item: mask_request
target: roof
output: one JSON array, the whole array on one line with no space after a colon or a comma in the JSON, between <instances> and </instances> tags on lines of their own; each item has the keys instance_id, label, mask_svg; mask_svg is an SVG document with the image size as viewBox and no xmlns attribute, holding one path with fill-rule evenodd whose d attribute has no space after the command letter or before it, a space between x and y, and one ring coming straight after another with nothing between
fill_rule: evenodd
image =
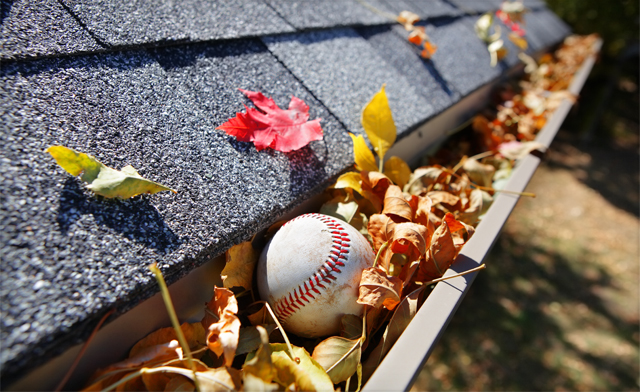
<instances>
[{"instance_id":1,"label":"roof","mask_svg":"<svg viewBox=\"0 0 640 392\"><path fill-rule=\"evenodd\" d=\"M157 261L169 283L276 221L282 215L321 190L354 162L348 132L361 133L360 110L385 82L400 138L479 88L504 75L518 60L512 55L493 69L485 45L476 37L472 26L479 12L498 9L499 0L367 0L380 14L356 1L237 0L221 2L210 0L140 0L124 2L113 0L2 0L0 95L0 185L2 196L0 215L2 379L7 382L85 338L101 316L113 307L121 314L158 290L147 265ZM216 128L249 103L237 88L259 91L274 98L279 106L287 106L292 94L309 104L311 118L321 117L325 138L295 152L257 151L252 144L237 141ZM78 180L65 173L44 150L57 143L93 155L110 167L134 166L142 175L179 191L118 201L94 197ZM569 33L568 27L538 0L524 1L533 10L525 16L531 53L552 46ZM406 38L406 31L383 15L406 10L416 12L439 49L431 60L423 60Z\"/></svg>"}]
</instances>

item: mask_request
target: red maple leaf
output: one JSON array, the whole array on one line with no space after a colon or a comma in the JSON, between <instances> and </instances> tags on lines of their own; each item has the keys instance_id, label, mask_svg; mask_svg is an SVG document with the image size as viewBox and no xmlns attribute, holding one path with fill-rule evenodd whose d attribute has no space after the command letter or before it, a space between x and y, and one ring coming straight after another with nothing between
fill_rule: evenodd
<instances>
[{"instance_id":1,"label":"red maple leaf","mask_svg":"<svg viewBox=\"0 0 640 392\"><path fill-rule=\"evenodd\" d=\"M239 89L254 103L257 109L250 108L245 105L246 113L237 113L235 117L221 125L216 129L222 129L229 135L234 136L240 141L253 142L258 151L268 147L284 152L300 149L312 141L321 140L324 134L320 126L321 118L309 121L309 107L300 99L293 96L287 110L280 109L272 98L266 98L262 93Z\"/></svg>"}]
</instances>

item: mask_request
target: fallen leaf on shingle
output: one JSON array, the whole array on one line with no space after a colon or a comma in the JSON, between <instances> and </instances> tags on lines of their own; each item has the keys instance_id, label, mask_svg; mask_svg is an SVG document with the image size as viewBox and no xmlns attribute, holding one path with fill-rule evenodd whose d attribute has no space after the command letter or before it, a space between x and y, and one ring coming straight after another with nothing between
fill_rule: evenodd
<instances>
[{"instance_id":1,"label":"fallen leaf on shingle","mask_svg":"<svg viewBox=\"0 0 640 392\"><path fill-rule=\"evenodd\" d=\"M253 102L257 109L250 108L245 105L246 113L237 113L235 117L216 128L221 129L229 135L236 137L239 141L248 142L253 142L258 151L269 147L282 152L288 152L302 148L312 141L322 140L323 132L320 123L321 119L309 120L309 107L300 99L292 96L288 110L280 109L272 98L266 98L262 93L239 89Z\"/></svg>"},{"instance_id":2,"label":"fallen leaf on shingle","mask_svg":"<svg viewBox=\"0 0 640 392\"><path fill-rule=\"evenodd\" d=\"M176 191L165 186L146 179L140 176L136 170L131 166L126 166L119 171L106 166L90 155L78 152L72 149L62 146L51 146L45 151L51 154L60 166L71 175L76 176L82 174L81 179L88 183L87 188L97 194L107 198L116 198L127 199L143 193L153 194L162 191L171 191L176 193Z\"/></svg>"}]
</instances>

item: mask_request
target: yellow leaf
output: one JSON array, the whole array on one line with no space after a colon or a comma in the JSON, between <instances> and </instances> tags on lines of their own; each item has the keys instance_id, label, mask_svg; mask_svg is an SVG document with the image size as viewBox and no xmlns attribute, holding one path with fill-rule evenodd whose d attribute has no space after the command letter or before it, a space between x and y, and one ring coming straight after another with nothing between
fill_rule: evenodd
<instances>
[{"instance_id":1,"label":"yellow leaf","mask_svg":"<svg viewBox=\"0 0 640 392\"><path fill-rule=\"evenodd\" d=\"M376 171L378 170L373 153L369 149L362 135L358 135L357 138L353 133L349 133L353 141L354 151L354 157L357 168L361 171Z\"/></svg>"},{"instance_id":2,"label":"yellow leaf","mask_svg":"<svg viewBox=\"0 0 640 392\"><path fill-rule=\"evenodd\" d=\"M402 189L407 184L411 176L411 170L405 161L398 157L392 156L385 162L384 167L384 174L388 177L397 185Z\"/></svg>"},{"instance_id":3,"label":"yellow leaf","mask_svg":"<svg viewBox=\"0 0 640 392\"><path fill-rule=\"evenodd\" d=\"M275 344L270 344L272 351L271 359L273 364L276 369L276 377L274 380L282 386L286 388L295 382L296 390L311 391L330 391L334 390L333 383L323 367L312 358L304 348L292 346L293 353L297 359L295 363L289 356L286 344L277 343Z\"/></svg>"},{"instance_id":4,"label":"yellow leaf","mask_svg":"<svg viewBox=\"0 0 640 392\"><path fill-rule=\"evenodd\" d=\"M136 170L131 166L126 166L119 171L106 166L96 160L93 156L62 146L51 146L45 151L51 154L59 165L70 174L76 176L82 173L81 179L88 183L87 188L99 195L109 198L116 198L126 199L140 194L147 193L151 194L167 190L177 193L176 191L165 186L146 179L140 176Z\"/></svg>"},{"instance_id":5,"label":"yellow leaf","mask_svg":"<svg viewBox=\"0 0 640 392\"><path fill-rule=\"evenodd\" d=\"M352 172L348 172L341 175L336 181L334 188L337 189L351 189L357 192L362 195L363 192L361 182L361 178L359 173Z\"/></svg>"},{"instance_id":6,"label":"yellow leaf","mask_svg":"<svg viewBox=\"0 0 640 392\"><path fill-rule=\"evenodd\" d=\"M364 129L381 162L385 154L395 141L397 133L396 127L393 119L392 114L385 91L385 84L381 89L371 100L365 107L362 114L362 124Z\"/></svg>"},{"instance_id":7,"label":"yellow leaf","mask_svg":"<svg viewBox=\"0 0 640 392\"><path fill-rule=\"evenodd\" d=\"M331 336L318 344L313 351L312 358L318 362L327 372L334 384L337 384L350 378L356 373L357 367L360 362L361 356L362 346L360 338L351 339L335 336Z\"/></svg>"},{"instance_id":8,"label":"yellow leaf","mask_svg":"<svg viewBox=\"0 0 640 392\"><path fill-rule=\"evenodd\" d=\"M226 252L226 264L221 273L224 288L242 287L249 291L252 287L253 272L260 254L255 250L250 242L245 242L234 246Z\"/></svg>"}]
</instances>

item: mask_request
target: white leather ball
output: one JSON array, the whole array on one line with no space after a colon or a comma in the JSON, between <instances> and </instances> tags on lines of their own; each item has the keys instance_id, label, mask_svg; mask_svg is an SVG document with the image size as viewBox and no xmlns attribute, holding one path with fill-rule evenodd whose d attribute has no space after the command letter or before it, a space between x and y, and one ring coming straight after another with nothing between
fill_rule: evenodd
<instances>
[{"instance_id":1,"label":"white leather ball","mask_svg":"<svg viewBox=\"0 0 640 392\"><path fill-rule=\"evenodd\" d=\"M260 297L268 302L287 331L303 337L317 337L338 334L341 327L341 317L346 314L361 315L364 307L357 302L361 274L364 269L372 266L375 256L371 246L362 234L345 222L327 215L314 213L302 215L291 220L281 227L261 254L257 269L257 280Z\"/></svg>"}]
</instances>

